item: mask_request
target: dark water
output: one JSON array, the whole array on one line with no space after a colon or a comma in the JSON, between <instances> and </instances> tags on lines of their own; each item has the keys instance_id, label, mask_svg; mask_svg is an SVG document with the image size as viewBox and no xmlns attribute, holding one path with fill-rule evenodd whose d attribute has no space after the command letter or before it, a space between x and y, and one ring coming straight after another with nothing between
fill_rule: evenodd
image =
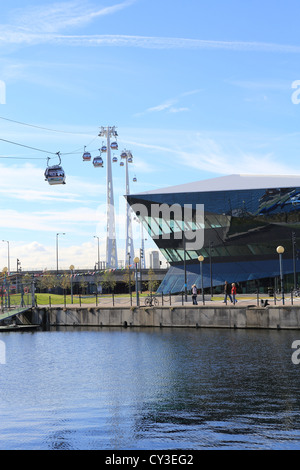
<instances>
[{"instance_id":1,"label":"dark water","mask_svg":"<svg viewBox=\"0 0 300 470\"><path fill-rule=\"evenodd\" d=\"M300 331L215 330L193 329L83 330L76 330L27 333L0 333L0 341L5 347L5 364L0 364L0 449L104 449L108 450L211 449L300 449L300 366L292 363L292 343L300 338Z\"/></svg>"}]
</instances>

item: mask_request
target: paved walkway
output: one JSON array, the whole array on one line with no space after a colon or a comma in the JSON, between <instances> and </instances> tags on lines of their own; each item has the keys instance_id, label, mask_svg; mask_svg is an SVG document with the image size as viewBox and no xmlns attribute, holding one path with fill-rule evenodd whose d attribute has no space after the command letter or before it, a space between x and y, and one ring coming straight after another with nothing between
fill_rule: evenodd
<instances>
[{"instance_id":1,"label":"paved walkway","mask_svg":"<svg viewBox=\"0 0 300 470\"><path fill-rule=\"evenodd\" d=\"M104 297L99 297L96 305L96 301L88 303L82 303L81 308L92 308L118 307L136 307L136 297L132 296L132 303L129 298L121 297L122 298L115 297L114 302L113 302L112 298ZM237 301L236 306L257 306L261 307L263 302L267 301L269 306L279 306L283 305L281 297L276 299L276 302L273 297L269 297L266 295L260 295L258 300L256 295L249 296L245 294L237 296ZM230 300L226 304L219 296L211 300L209 296L205 296L204 306L234 307ZM175 296L171 300L171 306L182 306L194 307L191 299L189 295L187 301L182 300L181 296ZM291 299L291 294L286 294L284 305L288 306L295 305L300 306L300 297L294 297L292 302ZM71 304L51 304L52 307L80 308L80 304L76 303ZM167 307L170 306L169 296L164 296L163 306ZM198 307L203 305L202 298L199 294L197 299ZM140 306L145 307L145 299L143 296L140 300ZM157 296L159 306L162 306L162 301L161 296ZM37 305L40 307L49 307L49 305Z\"/></svg>"}]
</instances>

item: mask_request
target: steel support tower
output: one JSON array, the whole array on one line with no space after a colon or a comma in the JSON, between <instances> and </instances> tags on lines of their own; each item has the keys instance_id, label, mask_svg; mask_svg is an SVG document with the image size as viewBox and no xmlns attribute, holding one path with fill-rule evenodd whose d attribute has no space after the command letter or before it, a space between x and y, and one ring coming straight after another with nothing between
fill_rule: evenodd
<instances>
[{"instance_id":1,"label":"steel support tower","mask_svg":"<svg viewBox=\"0 0 300 470\"><path fill-rule=\"evenodd\" d=\"M112 167L111 154L111 149L110 140L111 136L117 136L116 127L101 127L99 137L106 137L107 141L107 231L106 254L106 267L118 269L117 246L116 240L115 217L114 197L113 190Z\"/></svg>"},{"instance_id":2,"label":"steel support tower","mask_svg":"<svg viewBox=\"0 0 300 470\"><path fill-rule=\"evenodd\" d=\"M132 210L127 201L126 204L126 234L125 255L129 265L133 264L134 254L134 247L132 229ZM128 161L132 162L132 155L131 151L126 150L123 152L127 155L125 159L126 161L125 166L126 164L126 196L130 194L129 179Z\"/></svg>"}]
</instances>

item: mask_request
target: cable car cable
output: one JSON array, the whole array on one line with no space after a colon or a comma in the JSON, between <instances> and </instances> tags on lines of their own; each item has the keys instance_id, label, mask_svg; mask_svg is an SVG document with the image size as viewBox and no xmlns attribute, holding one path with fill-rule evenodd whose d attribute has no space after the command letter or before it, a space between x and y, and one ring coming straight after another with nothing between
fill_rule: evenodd
<instances>
[{"instance_id":1,"label":"cable car cable","mask_svg":"<svg viewBox=\"0 0 300 470\"><path fill-rule=\"evenodd\" d=\"M22 144L14 142L4 139L0 138L0 141L3 141L12 144L27 148L41 152L50 154L54 155L58 154L56 152L52 152L40 149L39 149Z\"/></svg>"},{"instance_id":2,"label":"cable car cable","mask_svg":"<svg viewBox=\"0 0 300 470\"><path fill-rule=\"evenodd\" d=\"M83 133L81 134L80 134L77 132L64 131L55 129L51 129L44 127L39 126L18 121L7 118L0 116L0 119L22 125L30 127L37 128L43 130L47 130L47 131L60 133L76 135L88 135Z\"/></svg>"},{"instance_id":3,"label":"cable car cable","mask_svg":"<svg viewBox=\"0 0 300 470\"><path fill-rule=\"evenodd\" d=\"M4 156L0 155L0 159L8 159L25 160L45 160L44 156L43 158L39 157L20 157L8 156Z\"/></svg>"},{"instance_id":4,"label":"cable car cable","mask_svg":"<svg viewBox=\"0 0 300 470\"><path fill-rule=\"evenodd\" d=\"M57 152L52 152L36 148L15 142L0 138L0 141L16 145L33 150L34 150L45 153L55 155L57 155ZM64 153L59 153L62 155L73 155L77 153L80 153L81 148L77 149L72 152ZM90 145L96 140L98 136L93 139L92 140L88 145Z\"/></svg>"}]
</instances>

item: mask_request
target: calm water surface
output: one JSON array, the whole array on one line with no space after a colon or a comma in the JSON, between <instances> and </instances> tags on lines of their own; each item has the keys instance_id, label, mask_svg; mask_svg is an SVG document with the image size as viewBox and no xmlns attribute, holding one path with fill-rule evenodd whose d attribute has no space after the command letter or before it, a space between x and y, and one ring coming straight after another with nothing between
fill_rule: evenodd
<instances>
[{"instance_id":1,"label":"calm water surface","mask_svg":"<svg viewBox=\"0 0 300 470\"><path fill-rule=\"evenodd\" d=\"M75 330L27 333L0 333L0 341L5 347L5 364L0 364L0 449L102 449L111 450L136 449L140 450L181 449L300 449L300 366L292 363L292 343L300 338L300 331L281 331L178 329L123 329Z\"/></svg>"}]
</instances>

